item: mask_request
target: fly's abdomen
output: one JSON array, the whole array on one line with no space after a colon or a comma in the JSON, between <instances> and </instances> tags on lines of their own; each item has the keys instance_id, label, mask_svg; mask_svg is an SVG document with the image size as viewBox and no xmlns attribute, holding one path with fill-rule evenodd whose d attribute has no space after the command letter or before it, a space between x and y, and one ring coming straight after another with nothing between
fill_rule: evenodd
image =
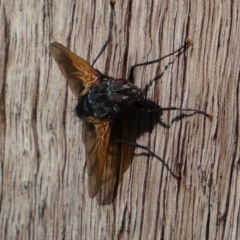
<instances>
[{"instance_id":1,"label":"fly's abdomen","mask_svg":"<svg viewBox=\"0 0 240 240\"><path fill-rule=\"evenodd\" d=\"M108 117L114 117L116 113L118 110L115 105L114 102L113 98L111 82L108 81L98 85L94 85L84 96L78 99L78 101L77 105L75 109L78 117L82 118L80 119L84 119L87 117L92 117L96 118L101 119Z\"/></svg>"}]
</instances>

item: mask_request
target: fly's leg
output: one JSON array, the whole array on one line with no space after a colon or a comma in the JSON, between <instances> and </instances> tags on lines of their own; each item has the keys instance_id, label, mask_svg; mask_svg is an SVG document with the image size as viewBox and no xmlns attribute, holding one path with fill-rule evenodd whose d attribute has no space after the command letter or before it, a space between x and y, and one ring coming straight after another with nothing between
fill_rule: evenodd
<instances>
[{"instance_id":1,"label":"fly's leg","mask_svg":"<svg viewBox=\"0 0 240 240\"><path fill-rule=\"evenodd\" d=\"M148 110L148 112L163 111L179 110L180 111L192 112L194 114L201 114L205 116L209 119L212 120L213 118L213 114L211 113L207 113L203 111L195 109L187 109L175 107L169 107L165 108L161 108L154 110L156 109L152 110Z\"/></svg>"},{"instance_id":2,"label":"fly's leg","mask_svg":"<svg viewBox=\"0 0 240 240\"><path fill-rule=\"evenodd\" d=\"M150 148L139 144L125 141L119 140L116 141L123 144L127 144L135 147L135 148L137 147L145 150L148 151L149 154L154 157L158 159L170 173L173 177L179 180L182 178L178 175L179 174L174 173L165 161L160 158L160 157L150 150Z\"/></svg>"},{"instance_id":3,"label":"fly's leg","mask_svg":"<svg viewBox=\"0 0 240 240\"><path fill-rule=\"evenodd\" d=\"M175 111L177 110L179 111L192 112L192 114L201 114L205 116L209 119L212 120L213 118L213 114L204 112L204 111L199 110L195 109L186 108L172 107L164 107L166 108L160 107L156 109L149 109L145 107L142 103L138 102L135 102L136 106L140 107L143 111L145 111L149 113L156 112L169 111L173 111L171 110Z\"/></svg>"},{"instance_id":4,"label":"fly's leg","mask_svg":"<svg viewBox=\"0 0 240 240\"><path fill-rule=\"evenodd\" d=\"M186 43L181 47L175 51L158 59L142 63L136 64L132 66L131 65L130 72L128 80L131 82L133 82L133 73L135 68L140 66L144 66L160 62L162 60L165 58L166 58L179 52L182 50L183 50L191 46L193 46L194 43L193 42L191 39L187 39Z\"/></svg>"},{"instance_id":5,"label":"fly's leg","mask_svg":"<svg viewBox=\"0 0 240 240\"><path fill-rule=\"evenodd\" d=\"M99 53L95 59L94 60L92 64L92 66L95 64L98 59L102 54L105 50L107 46L111 40L112 36L113 22L114 17L115 13L114 4L115 6L115 0L110 0L111 12L110 20L109 25L109 30L108 37L105 43L101 49Z\"/></svg>"}]
</instances>

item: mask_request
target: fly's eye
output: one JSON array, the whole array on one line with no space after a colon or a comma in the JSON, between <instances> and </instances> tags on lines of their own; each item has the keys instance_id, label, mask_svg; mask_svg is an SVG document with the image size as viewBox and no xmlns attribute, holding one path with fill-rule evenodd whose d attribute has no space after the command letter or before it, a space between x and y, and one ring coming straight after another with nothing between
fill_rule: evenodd
<instances>
[{"instance_id":1,"label":"fly's eye","mask_svg":"<svg viewBox=\"0 0 240 240\"><path fill-rule=\"evenodd\" d=\"M119 108L124 108L127 104L128 102L124 99L122 95L118 94L114 94L113 96L114 102Z\"/></svg>"},{"instance_id":2,"label":"fly's eye","mask_svg":"<svg viewBox=\"0 0 240 240\"><path fill-rule=\"evenodd\" d=\"M114 83L114 87L113 85L114 90L120 90L123 86L127 84L129 82L125 79L123 79L119 78L121 79L116 79Z\"/></svg>"}]
</instances>

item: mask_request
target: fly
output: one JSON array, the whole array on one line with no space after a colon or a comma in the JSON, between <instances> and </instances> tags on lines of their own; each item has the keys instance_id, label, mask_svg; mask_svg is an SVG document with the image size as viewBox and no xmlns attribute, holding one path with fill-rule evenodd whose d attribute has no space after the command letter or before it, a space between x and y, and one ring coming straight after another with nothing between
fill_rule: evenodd
<instances>
[{"instance_id":1,"label":"fly","mask_svg":"<svg viewBox=\"0 0 240 240\"><path fill-rule=\"evenodd\" d=\"M174 107L162 108L155 110L148 110L140 103L142 92L140 88L126 79L120 78L117 79L103 74L77 55L59 43L55 42L50 44L50 50L51 54L57 63L62 73L67 80L69 86L72 92L78 100L75 109L77 115L83 122L83 141L85 145L85 150L88 174L88 182L89 196L92 198L98 194L101 183L106 160L110 161L110 163L114 163L119 160L116 155L119 155L119 143L131 145L145 149L152 155L156 157L161 161L174 177L179 178L169 167L169 166L146 147L135 143L118 140L117 145L112 136L112 129L115 120L127 107L135 102L144 110L149 112L154 111L175 110L190 111L194 113L199 113L211 118L211 115L199 110L191 109L183 109ZM113 191L109 196L104 189L103 199L99 204L109 204L113 199ZM133 71L135 67L151 64L162 60L158 59L153 61L135 65L131 68L130 75L130 79L133 79ZM110 27L109 36L111 35L113 11L112 11ZM101 55L107 45L106 43L97 58ZM114 1L111 1L112 10L113 8ZM178 50L166 56L174 54ZM95 59L94 64L97 59Z\"/></svg>"}]
</instances>

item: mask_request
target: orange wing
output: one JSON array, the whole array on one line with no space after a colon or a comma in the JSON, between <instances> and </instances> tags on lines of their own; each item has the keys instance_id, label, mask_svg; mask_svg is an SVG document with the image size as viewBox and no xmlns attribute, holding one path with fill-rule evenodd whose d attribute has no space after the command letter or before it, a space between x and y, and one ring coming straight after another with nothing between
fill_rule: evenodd
<instances>
[{"instance_id":1,"label":"orange wing","mask_svg":"<svg viewBox=\"0 0 240 240\"><path fill-rule=\"evenodd\" d=\"M91 86L96 84L98 83L98 79L97 74L94 68L89 65L88 63L66 48L62 45L56 42L54 42L50 44L50 50L51 54L59 66L63 75L64 75L67 80L71 90L77 98L78 97L83 96L88 90Z\"/></svg>"},{"instance_id":2,"label":"orange wing","mask_svg":"<svg viewBox=\"0 0 240 240\"><path fill-rule=\"evenodd\" d=\"M129 128L126 134L125 130L125 127L122 130L120 123L116 120L110 124L108 120L102 120L91 118L87 118L83 125L83 140L85 144L85 149L88 173L88 182L89 196L92 198L97 195L97 201L99 205L106 205L111 203L116 195L117 186L121 181L124 173L130 165L131 163L134 150L134 147L124 144L123 145L116 141L127 134L129 135ZM130 139L135 143L136 139ZM123 125L128 127L127 122Z\"/></svg>"},{"instance_id":3,"label":"orange wing","mask_svg":"<svg viewBox=\"0 0 240 240\"><path fill-rule=\"evenodd\" d=\"M87 164L88 174L88 183L89 195L91 198L95 197L98 192L99 188L102 178L103 170L107 154L109 144L109 140L111 131L111 127L109 121L106 119L102 120L89 117L85 119L83 126L83 140L85 144L85 151Z\"/></svg>"},{"instance_id":4,"label":"orange wing","mask_svg":"<svg viewBox=\"0 0 240 240\"><path fill-rule=\"evenodd\" d=\"M127 149L122 149L122 146L125 147L129 145L122 145L118 142L116 140L121 138L122 129L120 123L119 119L115 119L111 124L111 132L108 149L105 161L103 172L101 179L101 183L96 197L99 205L107 205L113 202L117 192L117 188L121 180L122 176L121 169L122 171L122 163L124 163L126 159L125 156L126 156L125 151Z\"/></svg>"}]
</instances>

